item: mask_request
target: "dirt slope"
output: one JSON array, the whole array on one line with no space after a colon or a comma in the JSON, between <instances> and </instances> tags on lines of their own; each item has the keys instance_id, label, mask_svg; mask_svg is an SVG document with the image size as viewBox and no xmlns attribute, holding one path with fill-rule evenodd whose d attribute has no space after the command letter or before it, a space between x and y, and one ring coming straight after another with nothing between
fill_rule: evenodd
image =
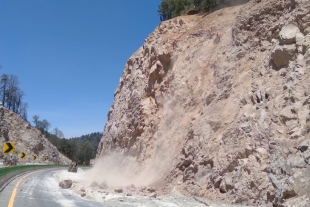
<instances>
[{"instance_id":1,"label":"dirt slope","mask_svg":"<svg viewBox=\"0 0 310 207\"><path fill-rule=\"evenodd\" d=\"M102 166L110 160L114 161L112 167L103 167L101 171L104 176L116 175L125 185L131 183L145 185L150 184L168 191L175 187L187 195L193 194L212 200L219 200L229 203L237 203L268 206L291 206L296 203L300 206L307 206L310 169L308 163L310 155L309 140L309 105L310 83L309 79L310 59L310 12L309 1L303 0L253 0L243 5L227 7L203 16L183 16L161 23L145 41L144 45L127 61L118 87L114 94L115 100L109 112L103 136L98 148L97 157L103 157L96 166ZM220 31L223 36L218 44L214 43L215 35L210 39L206 36L205 29L210 27L213 32ZM172 48L172 39L177 39L177 48Z\"/></svg>"},{"instance_id":2,"label":"dirt slope","mask_svg":"<svg viewBox=\"0 0 310 207\"><path fill-rule=\"evenodd\" d=\"M57 150L57 148L50 143L39 130L33 127L27 122L24 120L17 114L13 112L2 106L0 106L0 144L1 148L0 157L0 162L4 162L4 164L17 164L36 163L59 164L69 164L71 161ZM2 153L3 142L15 142L15 153L11 155ZM26 157L22 159L18 155L23 152L26 154ZM33 156L37 156L35 160L33 160ZM43 158L46 157L46 159Z\"/></svg>"}]
</instances>

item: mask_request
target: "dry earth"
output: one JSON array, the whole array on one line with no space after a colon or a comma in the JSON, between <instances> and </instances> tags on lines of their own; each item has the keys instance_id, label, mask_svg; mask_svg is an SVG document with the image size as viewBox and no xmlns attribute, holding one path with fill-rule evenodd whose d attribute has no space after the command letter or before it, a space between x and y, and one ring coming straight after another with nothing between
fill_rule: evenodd
<instances>
[{"instance_id":1,"label":"dry earth","mask_svg":"<svg viewBox=\"0 0 310 207\"><path fill-rule=\"evenodd\" d=\"M50 143L39 130L33 127L29 123L24 120L17 114L13 112L2 106L0 106L0 144L1 148L0 155L0 162L4 162L5 165L10 164L42 163L51 164L69 164L71 161L57 150L57 148ZM15 153L11 155L2 153L3 142L15 142ZM26 157L22 159L18 155L23 152L26 153ZM36 160L33 160L33 156L36 156ZM43 158L46 157L46 160Z\"/></svg>"},{"instance_id":2,"label":"dry earth","mask_svg":"<svg viewBox=\"0 0 310 207\"><path fill-rule=\"evenodd\" d=\"M229 203L259 206L309 206L310 172L309 124L310 82L310 0L252 0L242 5L230 6L206 15L182 16L161 23L126 63L119 85L114 94L115 100L108 114L108 119L97 153L97 160L90 181L107 182L109 186L122 187L132 184L136 186L153 186L159 194L170 194L174 188L188 197L192 194L205 199ZM222 36L220 43L214 43L215 36L209 39L204 31L210 27L213 32L220 31ZM177 39L177 48L172 48L172 39Z\"/></svg>"}]
</instances>

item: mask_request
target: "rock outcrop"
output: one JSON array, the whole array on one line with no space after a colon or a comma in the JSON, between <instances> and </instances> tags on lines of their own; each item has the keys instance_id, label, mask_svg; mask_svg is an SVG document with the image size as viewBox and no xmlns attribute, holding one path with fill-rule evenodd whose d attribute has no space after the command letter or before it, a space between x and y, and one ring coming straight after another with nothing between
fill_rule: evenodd
<instances>
[{"instance_id":1,"label":"rock outcrop","mask_svg":"<svg viewBox=\"0 0 310 207\"><path fill-rule=\"evenodd\" d=\"M115 100L109 112L103 136L98 148L97 157L104 156L112 152L119 152L137 161L140 165L136 169L136 175L147 168L150 176L156 174L158 179L165 178L168 185L176 187L185 194L191 193L208 199L259 206L290 206L297 203L301 206L307 206L309 201L308 194L310 187L310 149L309 145L310 133L310 2L302 0L268 0L256 1L252 0L246 4L222 9L202 17L195 15L178 17L161 23L125 65L124 71L114 95ZM220 30L222 34L221 41L217 44L202 33L196 32L210 27L213 32ZM177 39L177 48L172 49L171 39Z\"/></svg>"},{"instance_id":2,"label":"rock outcrop","mask_svg":"<svg viewBox=\"0 0 310 207\"><path fill-rule=\"evenodd\" d=\"M35 163L58 164L69 164L71 161L66 157L59 152L56 147L49 142L40 131L21 118L19 115L13 112L2 106L0 106L0 146L2 147L4 142L15 142L15 153L11 155L0 152L0 160L7 164L13 165L18 164ZM20 153L25 153L25 157L21 158L19 157ZM34 160L33 158L37 158Z\"/></svg>"}]
</instances>

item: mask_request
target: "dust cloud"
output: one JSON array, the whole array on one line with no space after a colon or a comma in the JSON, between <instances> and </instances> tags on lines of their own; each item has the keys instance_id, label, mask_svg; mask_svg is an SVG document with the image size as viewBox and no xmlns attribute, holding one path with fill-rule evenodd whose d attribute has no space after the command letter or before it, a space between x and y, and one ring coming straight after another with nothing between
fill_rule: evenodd
<instances>
[{"instance_id":1,"label":"dust cloud","mask_svg":"<svg viewBox=\"0 0 310 207\"><path fill-rule=\"evenodd\" d=\"M141 153L138 157L134 156L126 155L120 152L113 152L96 159L94 167L86 174L85 184L88 185L95 181L99 184L106 181L109 187L125 187L132 184L137 187L142 186L161 186L166 183L165 178L171 169L175 167L176 154L179 154L180 150L180 145L183 141L178 139L184 134L179 135L179 128L182 122L174 122L180 115L184 113L184 109L179 98L174 98L170 97L164 98L163 97L158 101L162 108L161 113L162 119L155 132L150 139L142 138L140 139L140 143L136 143L137 145L141 144ZM181 85L182 91L187 90L186 84Z\"/></svg>"},{"instance_id":2,"label":"dust cloud","mask_svg":"<svg viewBox=\"0 0 310 207\"><path fill-rule=\"evenodd\" d=\"M84 181L87 186L91 185L91 183L95 181L99 184L106 181L109 187L125 187L130 185L141 186L145 186L149 185L158 179L158 173L155 167L143 166L137 162L135 158L131 157L125 156L118 152L113 153L97 159L95 164L93 168L86 173Z\"/></svg>"}]
</instances>

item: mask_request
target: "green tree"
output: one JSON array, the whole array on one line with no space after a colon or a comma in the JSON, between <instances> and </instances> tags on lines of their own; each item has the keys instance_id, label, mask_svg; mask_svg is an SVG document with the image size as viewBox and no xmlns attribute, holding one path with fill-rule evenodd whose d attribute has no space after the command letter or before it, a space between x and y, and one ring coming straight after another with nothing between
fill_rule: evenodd
<instances>
[{"instance_id":1,"label":"green tree","mask_svg":"<svg viewBox=\"0 0 310 207\"><path fill-rule=\"evenodd\" d=\"M59 138L64 138L64 136L63 132L56 127L56 128L53 129L52 133Z\"/></svg>"},{"instance_id":2,"label":"green tree","mask_svg":"<svg viewBox=\"0 0 310 207\"><path fill-rule=\"evenodd\" d=\"M7 88L8 80L9 79L7 74L3 74L1 77L0 83L1 85L1 94L2 98L1 102L2 100L2 105L4 106L6 99L5 101L6 96L6 92Z\"/></svg>"},{"instance_id":3,"label":"green tree","mask_svg":"<svg viewBox=\"0 0 310 207\"><path fill-rule=\"evenodd\" d=\"M33 118L33 122L35 125L36 128L38 126L39 116L37 115L35 115L31 118Z\"/></svg>"},{"instance_id":4,"label":"green tree","mask_svg":"<svg viewBox=\"0 0 310 207\"><path fill-rule=\"evenodd\" d=\"M161 3L158 8L158 11L160 18L161 21L164 21L186 13L188 11L194 6L198 11L205 10L212 7L217 4L223 3L226 1L220 0L162 0Z\"/></svg>"},{"instance_id":5,"label":"green tree","mask_svg":"<svg viewBox=\"0 0 310 207\"><path fill-rule=\"evenodd\" d=\"M44 133L47 134L50 127L50 123L45 119L41 121L39 120L37 121L36 128L37 128L42 132L40 133Z\"/></svg>"},{"instance_id":6,"label":"green tree","mask_svg":"<svg viewBox=\"0 0 310 207\"><path fill-rule=\"evenodd\" d=\"M20 107L19 114L23 119L27 121L27 112L28 104L26 103L22 103Z\"/></svg>"},{"instance_id":7,"label":"green tree","mask_svg":"<svg viewBox=\"0 0 310 207\"><path fill-rule=\"evenodd\" d=\"M6 107L11 110L12 109L15 113L16 111L16 94L18 90L18 86L19 82L17 76L13 75L9 75L7 86L7 90L5 91L6 101Z\"/></svg>"},{"instance_id":8,"label":"green tree","mask_svg":"<svg viewBox=\"0 0 310 207\"><path fill-rule=\"evenodd\" d=\"M169 0L162 0L161 4L159 6L158 12L160 16L160 20L163 21L167 20L172 18L172 9L169 5Z\"/></svg>"},{"instance_id":9,"label":"green tree","mask_svg":"<svg viewBox=\"0 0 310 207\"><path fill-rule=\"evenodd\" d=\"M45 118L42 122L42 127L43 131L48 132L48 131L50 127L50 124Z\"/></svg>"},{"instance_id":10,"label":"green tree","mask_svg":"<svg viewBox=\"0 0 310 207\"><path fill-rule=\"evenodd\" d=\"M92 157L92 149L93 151L92 145L88 142L86 141L80 146L78 156L79 163L81 163L86 162L84 163L89 164L89 162Z\"/></svg>"}]
</instances>

